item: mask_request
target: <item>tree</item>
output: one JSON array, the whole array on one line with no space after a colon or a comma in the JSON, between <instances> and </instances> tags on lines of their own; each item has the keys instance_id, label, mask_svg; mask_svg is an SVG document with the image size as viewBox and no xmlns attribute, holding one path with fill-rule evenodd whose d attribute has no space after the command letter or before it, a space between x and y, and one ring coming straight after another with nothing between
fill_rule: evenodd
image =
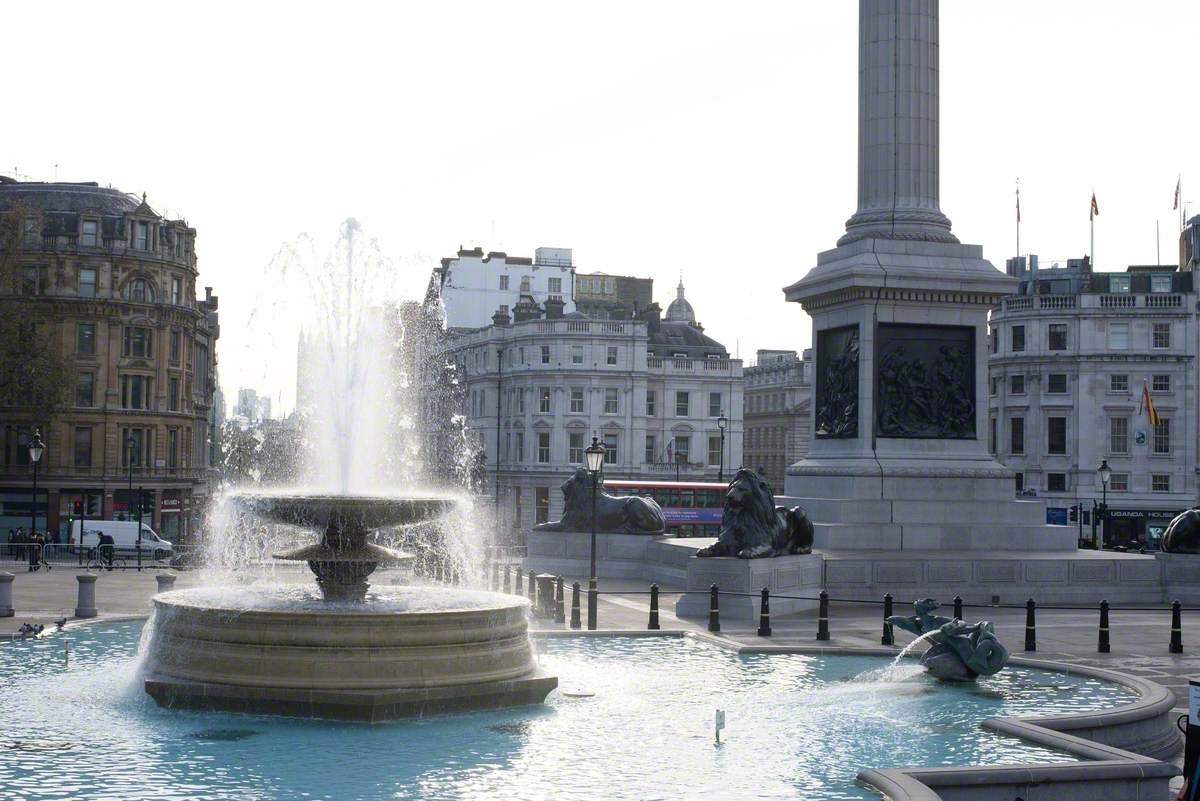
<instances>
[{"instance_id":1,"label":"tree","mask_svg":"<svg viewBox=\"0 0 1200 801\"><path fill-rule=\"evenodd\" d=\"M57 344L59 332L57 322L43 307L50 304L32 303L27 295L35 294L37 287L25 287L26 276L19 271L18 254L23 245L25 219L40 220L41 212L18 203L0 214L0 406L22 409L32 421L47 421L52 412L67 402L71 385L71 368Z\"/></svg>"}]
</instances>

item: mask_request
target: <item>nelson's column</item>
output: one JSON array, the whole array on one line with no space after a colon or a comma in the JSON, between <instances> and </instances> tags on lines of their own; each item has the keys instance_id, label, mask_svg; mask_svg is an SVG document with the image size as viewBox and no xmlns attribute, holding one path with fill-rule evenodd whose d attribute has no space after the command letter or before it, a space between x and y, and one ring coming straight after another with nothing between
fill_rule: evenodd
<instances>
[{"instance_id":1,"label":"nelson's column","mask_svg":"<svg viewBox=\"0 0 1200 801\"><path fill-rule=\"evenodd\" d=\"M938 0L859 0L858 207L834 249L819 254L817 266L785 291L787 300L800 302L813 321L816 374L811 448L808 457L788 468L785 494L805 506L816 525L816 546L823 549L1028 551L1076 549L1076 531L1068 526L1046 526L1043 502L1015 500L1013 473L994 460L987 450L987 315L999 298L1013 292L1016 283L983 259L981 246L960 244L939 204Z\"/></svg>"}]
</instances>

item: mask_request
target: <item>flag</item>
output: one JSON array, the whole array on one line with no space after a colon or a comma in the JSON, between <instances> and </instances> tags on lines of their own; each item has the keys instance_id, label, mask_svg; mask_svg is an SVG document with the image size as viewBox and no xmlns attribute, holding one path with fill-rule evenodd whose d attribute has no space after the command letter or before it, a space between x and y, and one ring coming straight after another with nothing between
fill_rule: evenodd
<instances>
[{"instance_id":1,"label":"flag","mask_svg":"<svg viewBox=\"0 0 1200 801\"><path fill-rule=\"evenodd\" d=\"M666 450L666 463L670 464L674 461L673 440L668 440Z\"/></svg>"},{"instance_id":2,"label":"flag","mask_svg":"<svg viewBox=\"0 0 1200 801\"><path fill-rule=\"evenodd\" d=\"M1173 209L1177 210L1179 206L1181 190L1181 175L1177 180L1177 184L1175 189Z\"/></svg>"},{"instance_id":3,"label":"flag","mask_svg":"<svg viewBox=\"0 0 1200 801\"><path fill-rule=\"evenodd\" d=\"M1093 191L1091 199L1089 219L1094 219L1094 217L1099 215L1099 210L1097 200L1094 191Z\"/></svg>"},{"instance_id":4,"label":"flag","mask_svg":"<svg viewBox=\"0 0 1200 801\"><path fill-rule=\"evenodd\" d=\"M1016 190L1016 222L1019 223L1021 222L1020 204L1019 197L1019 185Z\"/></svg>"},{"instance_id":5,"label":"flag","mask_svg":"<svg viewBox=\"0 0 1200 801\"><path fill-rule=\"evenodd\" d=\"M1152 397L1145 382L1144 381L1142 403L1147 413L1150 424L1154 426L1160 425L1161 420L1153 404Z\"/></svg>"}]
</instances>

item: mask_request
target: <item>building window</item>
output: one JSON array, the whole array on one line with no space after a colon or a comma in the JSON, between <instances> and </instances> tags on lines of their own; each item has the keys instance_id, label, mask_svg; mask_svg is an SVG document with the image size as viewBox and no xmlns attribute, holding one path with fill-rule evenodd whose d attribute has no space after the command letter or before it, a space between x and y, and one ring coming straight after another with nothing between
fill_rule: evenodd
<instances>
[{"instance_id":1,"label":"building window","mask_svg":"<svg viewBox=\"0 0 1200 801\"><path fill-rule=\"evenodd\" d=\"M541 387L539 390L539 414L547 414L551 413L551 405L552 401L551 390L549 387Z\"/></svg>"},{"instance_id":2,"label":"building window","mask_svg":"<svg viewBox=\"0 0 1200 801\"><path fill-rule=\"evenodd\" d=\"M171 301L173 305L182 305L182 280L178 277L172 276L171 281Z\"/></svg>"},{"instance_id":3,"label":"building window","mask_svg":"<svg viewBox=\"0 0 1200 801\"><path fill-rule=\"evenodd\" d=\"M548 522L550 514L550 487L535 487L535 522L539 524Z\"/></svg>"},{"instance_id":4,"label":"building window","mask_svg":"<svg viewBox=\"0 0 1200 801\"><path fill-rule=\"evenodd\" d=\"M169 411L179 411L179 378L172 375L169 379Z\"/></svg>"},{"instance_id":5,"label":"building window","mask_svg":"<svg viewBox=\"0 0 1200 801\"><path fill-rule=\"evenodd\" d=\"M722 456L723 454L721 436L709 436L708 441L708 465L720 465L722 462Z\"/></svg>"},{"instance_id":6,"label":"building window","mask_svg":"<svg viewBox=\"0 0 1200 801\"><path fill-rule=\"evenodd\" d=\"M646 412L647 416L653 417L657 415L656 408L656 391L652 390L647 390L646 395Z\"/></svg>"},{"instance_id":7,"label":"building window","mask_svg":"<svg viewBox=\"0 0 1200 801\"><path fill-rule=\"evenodd\" d=\"M537 461L541 464L550 464L550 432L537 432Z\"/></svg>"},{"instance_id":8,"label":"building window","mask_svg":"<svg viewBox=\"0 0 1200 801\"><path fill-rule=\"evenodd\" d=\"M644 462L647 464L653 464L656 459L656 435L646 434L645 445Z\"/></svg>"},{"instance_id":9,"label":"building window","mask_svg":"<svg viewBox=\"0 0 1200 801\"><path fill-rule=\"evenodd\" d=\"M614 415L619 413L619 390L616 388L605 388L604 410L604 414Z\"/></svg>"},{"instance_id":10,"label":"building window","mask_svg":"<svg viewBox=\"0 0 1200 801\"><path fill-rule=\"evenodd\" d=\"M92 428L88 427L78 427L74 429L74 459L73 463L75 467L92 467Z\"/></svg>"},{"instance_id":11,"label":"building window","mask_svg":"<svg viewBox=\"0 0 1200 801\"><path fill-rule=\"evenodd\" d=\"M583 347L578 345L572 346L571 355L571 360L573 365L583 365Z\"/></svg>"},{"instance_id":12,"label":"building window","mask_svg":"<svg viewBox=\"0 0 1200 801\"><path fill-rule=\"evenodd\" d=\"M618 433L605 433L602 438L605 451L604 464L618 464L619 442Z\"/></svg>"},{"instance_id":13,"label":"building window","mask_svg":"<svg viewBox=\"0 0 1200 801\"><path fill-rule=\"evenodd\" d=\"M1128 374L1112 374L1110 377L1110 384L1109 391L1115 393L1127 393L1129 390Z\"/></svg>"},{"instance_id":14,"label":"building window","mask_svg":"<svg viewBox=\"0 0 1200 801\"><path fill-rule=\"evenodd\" d=\"M1022 374L1016 374L1011 376L1010 377L1010 394L1015 395L1025 395L1025 376Z\"/></svg>"},{"instance_id":15,"label":"building window","mask_svg":"<svg viewBox=\"0 0 1200 801\"><path fill-rule=\"evenodd\" d=\"M124 375L122 379L122 407L128 409L147 410L151 408L151 390L153 379L147 376L135 375Z\"/></svg>"},{"instance_id":16,"label":"building window","mask_svg":"<svg viewBox=\"0 0 1200 801\"><path fill-rule=\"evenodd\" d=\"M95 355L96 351L96 324L92 323L79 323L77 330L77 355Z\"/></svg>"},{"instance_id":17,"label":"building window","mask_svg":"<svg viewBox=\"0 0 1200 801\"><path fill-rule=\"evenodd\" d=\"M126 295L127 299L133 302L153 302L154 298L153 290L148 282L143 279L135 279L128 285Z\"/></svg>"},{"instance_id":18,"label":"building window","mask_svg":"<svg viewBox=\"0 0 1200 801\"><path fill-rule=\"evenodd\" d=\"M515 440L516 462L520 464L524 463L524 439L523 432L515 432Z\"/></svg>"},{"instance_id":19,"label":"building window","mask_svg":"<svg viewBox=\"0 0 1200 801\"><path fill-rule=\"evenodd\" d=\"M25 295L35 295L39 293L40 275L40 267L25 267L22 272L21 293Z\"/></svg>"},{"instance_id":20,"label":"building window","mask_svg":"<svg viewBox=\"0 0 1200 801\"><path fill-rule=\"evenodd\" d=\"M136 249L143 250L149 250L150 236L150 227L148 222L140 221L135 224L135 240L134 245Z\"/></svg>"},{"instance_id":21,"label":"building window","mask_svg":"<svg viewBox=\"0 0 1200 801\"><path fill-rule=\"evenodd\" d=\"M1048 453L1062 455L1066 453L1067 445L1067 419L1064 417L1049 417L1047 421L1048 447Z\"/></svg>"},{"instance_id":22,"label":"building window","mask_svg":"<svg viewBox=\"0 0 1200 801\"><path fill-rule=\"evenodd\" d=\"M92 407L94 404L94 385L95 377L93 373L89 372L78 373L77 380L75 398L75 405L81 407Z\"/></svg>"},{"instance_id":23,"label":"building window","mask_svg":"<svg viewBox=\"0 0 1200 801\"><path fill-rule=\"evenodd\" d=\"M95 247L98 243L98 222L95 220L86 220L82 220L81 241L82 246Z\"/></svg>"},{"instance_id":24,"label":"building window","mask_svg":"<svg viewBox=\"0 0 1200 801\"><path fill-rule=\"evenodd\" d=\"M178 364L180 362L181 346L181 332L174 330L170 332L170 346L169 356L170 362Z\"/></svg>"},{"instance_id":25,"label":"building window","mask_svg":"<svg viewBox=\"0 0 1200 801\"><path fill-rule=\"evenodd\" d=\"M1153 439L1153 454L1171 454L1170 418L1160 418L1159 423L1154 426Z\"/></svg>"},{"instance_id":26,"label":"building window","mask_svg":"<svg viewBox=\"0 0 1200 801\"><path fill-rule=\"evenodd\" d=\"M167 435L167 467L173 469L178 466L178 430L173 428L168 430Z\"/></svg>"},{"instance_id":27,"label":"building window","mask_svg":"<svg viewBox=\"0 0 1200 801\"><path fill-rule=\"evenodd\" d=\"M1129 324L1126 322L1109 322L1107 328L1108 350L1127 350L1129 347Z\"/></svg>"},{"instance_id":28,"label":"building window","mask_svg":"<svg viewBox=\"0 0 1200 801\"><path fill-rule=\"evenodd\" d=\"M509 286L509 276L505 274L499 275L499 290L508 290Z\"/></svg>"},{"instance_id":29,"label":"building window","mask_svg":"<svg viewBox=\"0 0 1200 801\"><path fill-rule=\"evenodd\" d=\"M1171 490L1170 474L1151 474L1151 491L1159 493L1169 493Z\"/></svg>"},{"instance_id":30,"label":"building window","mask_svg":"<svg viewBox=\"0 0 1200 801\"><path fill-rule=\"evenodd\" d=\"M674 444L673 448L674 452L673 458L676 462L685 463L690 463L690 436L686 435L676 435L673 440Z\"/></svg>"},{"instance_id":31,"label":"building window","mask_svg":"<svg viewBox=\"0 0 1200 801\"><path fill-rule=\"evenodd\" d=\"M540 347L541 363L544 364L549 364L551 359L551 350L549 345L543 345Z\"/></svg>"},{"instance_id":32,"label":"building window","mask_svg":"<svg viewBox=\"0 0 1200 801\"><path fill-rule=\"evenodd\" d=\"M561 294L562 290L562 279L557 277L552 277L548 279L548 292L554 294Z\"/></svg>"},{"instance_id":33,"label":"building window","mask_svg":"<svg viewBox=\"0 0 1200 801\"><path fill-rule=\"evenodd\" d=\"M1152 344L1153 349L1167 349L1171 347L1171 327L1169 323L1153 323Z\"/></svg>"},{"instance_id":34,"label":"building window","mask_svg":"<svg viewBox=\"0 0 1200 801\"><path fill-rule=\"evenodd\" d=\"M1017 493L1021 493L1024 489L1024 474L1021 472L1016 472L1014 476L1015 489Z\"/></svg>"},{"instance_id":35,"label":"building window","mask_svg":"<svg viewBox=\"0 0 1200 801\"><path fill-rule=\"evenodd\" d=\"M1126 275L1111 275L1109 278L1109 293L1126 294L1130 292L1131 286L1130 276Z\"/></svg>"},{"instance_id":36,"label":"building window","mask_svg":"<svg viewBox=\"0 0 1200 801\"><path fill-rule=\"evenodd\" d=\"M78 293L80 297L87 297L92 298L96 297L97 285L96 286L97 274L95 268L84 268L82 266L79 270L79 284Z\"/></svg>"},{"instance_id":37,"label":"building window","mask_svg":"<svg viewBox=\"0 0 1200 801\"><path fill-rule=\"evenodd\" d=\"M523 389L519 388L516 390L517 398L518 414L522 415L525 414L525 393Z\"/></svg>"},{"instance_id":38,"label":"building window","mask_svg":"<svg viewBox=\"0 0 1200 801\"><path fill-rule=\"evenodd\" d=\"M1023 455L1025 452L1024 440L1025 442L1024 421L1024 417L1014 417L1010 419L1010 453L1016 455Z\"/></svg>"},{"instance_id":39,"label":"building window","mask_svg":"<svg viewBox=\"0 0 1200 801\"><path fill-rule=\"evenodd\" d=\"M685 391L676 391L676 417L685 417L689 416L689 393Z\"/></svg>"},{"instance_id":40,"label":"building window","mask_svg":"<svg viewBox=\"0 0 1200 801\"><path fill-rule=\"evenodd\" d=\"M709 392L709 416L714 418L723 416L723 412L722 393L718 392Z\"/></svg>"},{"instance_id":41,"label":"building window","mask_svg":"<svg viewBox=\"0 0 1200 801\"><path fill-rule=\"evenodd\" d=\"M989 419L989 453L996 454L997 450L997 419L993 417Z\"/></svg>"},{"instance_id":42,"label":"building window","mask_svg":"<svg viewBox=\"0 0 1200 801\"><path fill-rule=\"evenodd\" d=\"M1129 490L1129 474L1121 473L1111 473L1108 489L1110 491L1124 492Z\"/></svg>"},{"instance_id":43,"label":"building window","mask_svg":"<svg viewBox=\"0 0 1200 801\"><path fill-rule=\"evenodd\" d=\"M149 443L150 439L148 430L140 429L123 429L121 443L121 466L126 468L130 466L139 467L146 463Z\"/></svg>"},{"instance_id":44,"label":"building window","mask_svg":"<svg viewBox=\"0 0 1200 801\"><path fill-rule=\"evenodd\" d=\"M126 326L124 330L123 347L123 355L144 358L152 358L152 334L150 328Z\"/></svg>"},{"instance_id":45,"label":"building window","mask_svg":"<svg viewBox=\"0 0 1200 801\"><path fill-rule=\"evenodd\" d=\"M1129 422L1128 418L1120 417L1109 419L1110 429L1109 434L1110 438L1109 445L1109 452L1112 454L1127 454L1129 445Z\"/></svg>"},{"instance_id":46,"label":"building window","mask_svg":"<svg viewBox=\"0 0 1200 801\"><path fill-rule=\"evenodd\" d=\"M1048 349L1052 351L1059 351L1066 350L1068 346L1068 329L1066 324L1057 324L1053 323L1048 325Z\"/></svg>"},{"instance_id":47,"label":"building window","mask_svg":"<svg viewBox=\"0 0 1200 801\"><path fill-rule=\"evenodd\" d=\"M1067 375L1060 373L1052 373L1048 375L1047 390L1048 394L1065 394L1067 391Z\"/></svg>"},{"instance_id":48,"label":"building window","mask_svg":"<svg viewBox=\"0 0 1200 801\"><path fill-rule=\"evenodd\" d=\"M1172 275L1151 275L1151 293L1170 293L1172 290Z\"/></svg>"},{"instance_id":49,"label":"building window","mask_svg":"<svg viewBox=\"0 0 1200 801\"><path fill-rule=\"evenodd\" d=\"M998 390L1000 379L996 377L992 377L990 381L990 395L994 397L998 395Z\"/></svg>"},{"instance_id":50,"label":"building window","mask_svg":"<svg viewBox=\"0 0 1200 801\"><path fill-rule=\"evenodd\" d=\"M1011 330L1012 340L1012 352L1020 352L1025 350L1025 329L1023 325L1014 325Z\"/></svg>"},{"instance_id":51,"label":"building window","mask_svg":"<svg viewBox=\"0 0 1200 801\"><path fill-rule=\"evenodd\" d=\"M1153 392L1162 392L1167 393L1171 392L1171 377L1168 373L1164 375L1152 375L1151 387Z\"/></svg>"},{"instance_id":52,"label":"building window","mask_svg":"<svg viewBox=\"0 0 1200 801\"><path fill-rule=\"evenodd\" d=\"M1048 492L1057 492L1059 493L1066 492L1066 473L1047 473L1047 481L1046 488Z\"/></svg>"},{"instance_id":53,"label":"building window","mask_svg":"<svg viewBox=\"0 0 1200 801\"><path fill-rule=\"evenodd\" d=\"M989 335L991 351L994 355L999 352L999 334L996 328L992 327L989 331Z\"/></svg>"},{"instance_id":54,"label":"building window","mask_svg":"<svg viewBox=\"0 0 1200 801\"><path fill-rule=\"evenodd\" d=\"M615 346L607 346L607 359L606 361L607 365L615 366L618 362L618 348Z\"/></svg>"},{"instance_id":55,"label":"building window","mask_svg":"<svg viewBox=\"0 0 1200 801\"><path fill-rule=\"evenodd\" d=\"M584 413L584 389L581 387L572 387L570 391L570 412L578 414Z\"/></svg>"},{"instance_id":56,"label":"building window","mask_svg":"<svg viewBox=\"0 0 1200 801\"><path fill-rule=\"evenodd\" d=\"M568 463L573 464L582 464L584 460L584 436L582 432L568 432Z\"/></svg>"}]
</instances>

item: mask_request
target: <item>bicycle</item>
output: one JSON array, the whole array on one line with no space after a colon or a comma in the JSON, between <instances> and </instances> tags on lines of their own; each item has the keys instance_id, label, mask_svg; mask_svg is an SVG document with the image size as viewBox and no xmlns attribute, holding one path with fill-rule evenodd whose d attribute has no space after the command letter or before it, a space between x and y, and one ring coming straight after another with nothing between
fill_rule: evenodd
<instances>
[{"instance_id":1,"label":"bicycle","mask_svg":"<svg viewBox=\"0 0 1200 801\"><path fill-rule=\"evenodd\" d=\"M89 553L89 558L86 565L86 569L90 572L94 572L100 570L107 570L111 571L115 569L125 570L127 566L125 560L110 553L106 558L104 555L96 553L96 548Z\"/></svg>"}]
</instances>

